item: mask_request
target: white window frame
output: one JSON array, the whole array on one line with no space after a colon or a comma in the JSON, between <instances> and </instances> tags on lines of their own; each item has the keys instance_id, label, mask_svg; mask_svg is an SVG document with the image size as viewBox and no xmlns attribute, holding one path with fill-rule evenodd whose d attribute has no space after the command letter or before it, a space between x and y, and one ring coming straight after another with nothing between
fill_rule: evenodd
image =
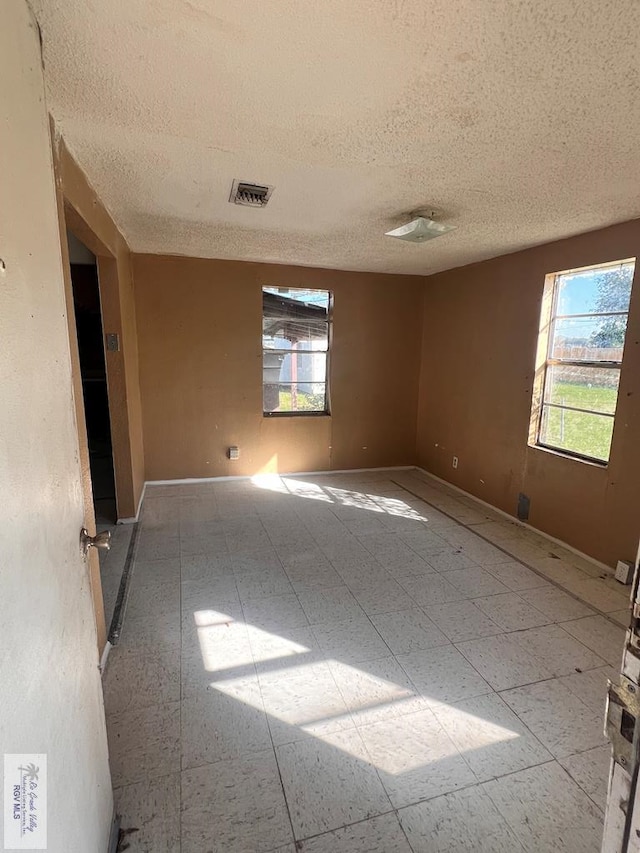
<instances>
[{"instance_id":1,"label":"white window frame","mask_svg":"<svg viewBox=\"0 0 640 853\"><path fill-rule=\"evenodd\" d=\"M610 413L560 404L545 402L545 392L550 368L554 366L574 366L586 370L612 369L621 372L624 355L624 342L622 355L619 360L596 361L591 359L569 358L556 358L552 356L556 321L568 318L618 316L628 317L630 311L590 312L578 315L557 315L557 305L560 279L564 276L585 271L610 269L636 263L635 257L614 261L556 272L546 275L541 310L529 436L529 446L549 451L581 461L604 467L608 465L610 457L610 449L606 459L591 456L563 447L559 447L544 441L541 437L545 408L555 408L571 411L577 411L602 417L610 417L615 424L619 394L618 389L614 411Z\"/></svg>"},{"instance_id":2,"label":"white window frame","mask_svg":"<svg viewBox=\"0 0 640 853\"><path fill-rule=\"evenodd\" d=\"M264 338L263 337L262 354L263 373L262 378L262 392L263 396L262 413L264 418L311 417L327 417L331 416L330 391L330 371L333 328L333 306L334 296L333 291L326 288L287 285L282 287L289 290L316 291L327 295L328 302L327 317L327 345L325 350L301 351L325 357L324 405L322 409L302 409L278 411L267 411L264 406L264 365L265 355L279 355L283 357L295 355L295 351L291 349L264 348ZM272 288L279 288L281 285L272 285L266 284L261 287L261 294ZM264 311L262 307L261 315L264 320Z\"/></svg>"}]
</instances>

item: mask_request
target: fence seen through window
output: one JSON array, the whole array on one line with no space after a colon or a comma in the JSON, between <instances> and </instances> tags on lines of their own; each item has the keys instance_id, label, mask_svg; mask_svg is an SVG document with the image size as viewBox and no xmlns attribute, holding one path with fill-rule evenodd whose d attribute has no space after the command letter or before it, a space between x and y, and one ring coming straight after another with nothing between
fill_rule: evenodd
<instances>
[{"instance_id":1,"label":"fence seen through window","mask_svg":"<svg viewBox=\"0 0 640 853\"><path fill-rule=\"evenodd\" d=\"M328 414L327 364L329 347L330 307L331 300L329 291L296 288L263 287L263 411L265 415Z\"/></svg>"},{"instance_id":2,"label":"fence seen through window","mask_svg":"<svg viewBox=\"0 0 640 853\"><path fill-rule=\"evenodd\" d=\"M538 416L537 444L583 458L607 463L610 453L635 260L626 260L612 264L555 274L550 280L552 288L550 322L541 333L548 336L542 400Z\"/></svg>"}]
</instances>

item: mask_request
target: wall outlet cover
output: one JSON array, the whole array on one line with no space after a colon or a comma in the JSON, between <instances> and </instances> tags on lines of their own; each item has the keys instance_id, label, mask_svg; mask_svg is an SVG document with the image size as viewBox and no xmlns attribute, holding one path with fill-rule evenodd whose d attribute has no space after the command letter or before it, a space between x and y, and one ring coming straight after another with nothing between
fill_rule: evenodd
<instances>
[{"instance_id":1,"label":"wall outlet cover","mask_svg":"<svg viewBox=\"0 0 640 853\"><path fill-rule=\"evenodd\" d=\"M630 561L618 560L615 573L615 578L621 583L626 585L630 584L633 578L634 569L635 567L633 562Z\"/></svg>"}]
</instances>

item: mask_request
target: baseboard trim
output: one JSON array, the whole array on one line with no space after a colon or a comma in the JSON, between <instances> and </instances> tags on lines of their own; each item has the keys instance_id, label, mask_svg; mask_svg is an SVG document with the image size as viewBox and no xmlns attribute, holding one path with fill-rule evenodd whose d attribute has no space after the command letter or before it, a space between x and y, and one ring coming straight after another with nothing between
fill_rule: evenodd
<instances>
[{"instance_id":1,"label":"baseboard trim","mask_svg":"<svg viewBox=\"0 0 640 853\"><path fill-rule=\"evenodd\" d=\"M446 480L418 466L413 466L415 470L440 483L480 505L489 509L507 519L512 523L540 535L549 541L564 548L609 574L614 572L613 568L572 546L564 541L549 534L542 530L524 522L512 515L488 502L483 500Z\"/></svg>"},{"instance_id":2,"label":"baseboard trim","mask_svg":"<svg viewBox=\"0 0 640 853\"><path fill-rule=\"evenodd\" d=\"M100 659L99 668L101 674L104 673L107 662L112 645L110 641L107 639Z\"/></svg>"},{"instance_id":3,"label":"baseboard trim","mask_svg":"<svg viewBox=\"0 0 640 853\"><path fill-rule=\"evenodd\" d=\"M221 482L250 480L258 476L298 477L307 476L329 476L334 474L351 473L360 473L390 471L399 471L414 470L416 466L412 465L405 466L390 466L350 469L336 469L316 471L286 472L266 472L262 474L227 476L195 478L181 478L161 480L151 480L145 481L145 491L147 486L200 484L212 482Z\"/></svg>"},{"instance_id":4,"label":"baseboard trim","mask_svg":"<svg viewBox=\"0 0 640 853\"><path fill-rule=\"evenodd\" d=\"M119 845L120 827L121 820L119 815L114 812L110 832L107 853L116 853Z\"/></svg>"}]
</instances>

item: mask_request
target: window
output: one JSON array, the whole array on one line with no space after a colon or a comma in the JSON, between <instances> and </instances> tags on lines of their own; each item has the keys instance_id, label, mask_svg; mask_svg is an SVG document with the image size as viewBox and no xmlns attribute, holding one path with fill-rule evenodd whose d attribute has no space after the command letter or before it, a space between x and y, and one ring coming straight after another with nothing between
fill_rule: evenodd
<instances>
[{"instance_id":1,"label":"window","mask_svg":"<svg viewBox=\"0 0 640 853\"><path fill-rule=\"evenodd\" d=\"M532 415L533 443L584 459L607 463L609 459L635 260L631 259L610 264L553 274L547 277L541 319L538 365Z\"/></svg>"},{"instance_id":2,"label":"window","mask_svg":"<svg viewBox=\"0 0 640 853\"><path fill-rule=\"evenodd\" d=\"M292 288L263 287L263 411L265 415L304 415L328 413L327 368L329 345L331 297L329 291Z\"/></svg>"}]
</instances>

